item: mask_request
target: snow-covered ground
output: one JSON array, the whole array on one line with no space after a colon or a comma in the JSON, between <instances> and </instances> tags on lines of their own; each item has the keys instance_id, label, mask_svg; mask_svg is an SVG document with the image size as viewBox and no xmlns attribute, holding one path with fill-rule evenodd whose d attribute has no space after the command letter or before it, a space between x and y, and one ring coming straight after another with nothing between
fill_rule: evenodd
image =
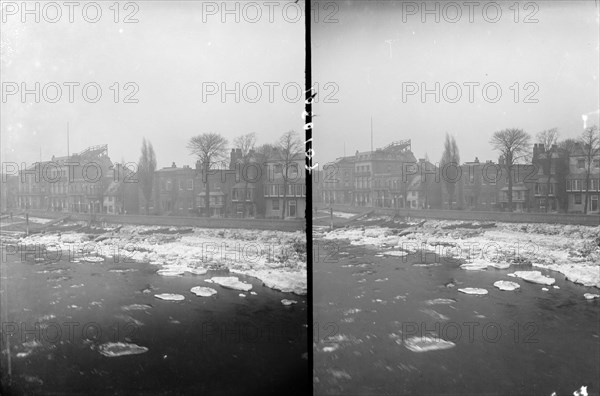
<instances>
[{"instance_id":1,"label":"snow-covered ground","mask_svg":"<svg viewBox=\"0 0 600 396\"><path fill-rule=\"evenodd\" d=\"M171 275L190 276L190 274L203 274L205 269L227 269L231 272L250 276L260 279L265 286L282 291L303 295L307 293L306 258L306 238L303 231L289 232L265 230L193 229L190 233L174 234L150 233L161 227L137 226L124 226L117 232L110 232L100 235L94 235L76 232L44 234L35 234L21 240L22 245L46 246L48 257L53 257L70 255L71 261L89 261L86 257L101 256L109 263L114 256L119 255L121 262L132 261L149 263L157 266L161 275Z\"/></svg>"},{"instance_id":2,"label":"snow-covered ground","mask_svg":"<svg viewBox=\"0 0 600 396\"><path fill-rule=\"evenodd\" d=\"M561 273L569 280L582 285L600 287L600 226L595 227L575 225L540 224L518 223L496 223L495 225L482 223L439 220L428 220L424 224L412 223L407 227L392 228L375 226L342 228L329 231L325 229L315 230L315 234L327 240L345 239L354 245L362 245L379 249L399 249L410 254L419 254L418 251L435 252L443 260L449 258L460 258L465 260L467 264L461 267L466 270L484 270L488 267L522 269L526 269L529 265Z\"/></svg>"}]
</instances>

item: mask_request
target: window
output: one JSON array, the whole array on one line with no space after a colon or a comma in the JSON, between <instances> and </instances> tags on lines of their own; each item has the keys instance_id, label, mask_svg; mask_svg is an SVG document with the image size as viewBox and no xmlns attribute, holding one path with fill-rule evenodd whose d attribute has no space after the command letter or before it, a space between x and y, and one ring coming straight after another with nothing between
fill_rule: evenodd
<instances>
[{"instance_id":1,"label":"window","mask_svg":"<svg viewBox=\"0 0 600 396\"><path fill-rule=\"evenodd\" d=\"M274 199L272 202L272 209L275 210L280 210L279 201L279 199Z\"/></svg>"},{"instance_id":2,"label":"window","mask_svg":"<svg viewBox=\"0 0 600 396\"><path fill-rule=\"evenodd\" d=\"M596 168L600 168L600 159L594 159L593 162L593 167Z\"/></svg>"},{"instance_id":3,"label":"window","mask_svg":"<svg viewBox=\"0 0 600 396\"><path fill-rule=\"evenodd\" d=\"M590 191L597 191L599 190L600 180L598 179L591 179L590 182Z\"/></svg>"},{"instance_id":4,"label":"window","mask_svg":"<svg viewBox=\"0 0 600 396\"><path fill-rule=\"evenodd\" d=\"M577 162L577 166L579 169L583 169L585 166L585 159L578 159Z\"/></svg>"},{"instance_id":5,"label":"window","mask_svg":"<svg viewBox=\"0 0 600 396\"><path fill-rule=\"evenodd\" d=\"M179 190L184 190L184 182L183 180L179 180Z\"/></svg>"},{"instance_id":6,"label":"window","mask_svg":"<svg viewBox=\"0 0 600 396\"><path fill-rule=\"evenodd\" d=\"M193 190L193 179L188 179L187 182L187 189L189 190Z\"/></svg>"},{"instance_id":7,"label":"window","mask_svg":"<svg viewBox=\"0 0 600 396\"><path fill-rule=\"evenodd\" d=\"M549 187L549 195L554 195L555 193L555 188L554 184L550 184Z\"/></svg>"},{"instance_id":8,"label":"window","mask_svg":"<svg viewBox=\"0 0 600 396\"><path fill-rule=\"evenodd\" d=\"M172 182L171 180L167 180L166 183L166 191L172 191Z\"/></svg>"},{"instance_id":9,"label":"window","mask_svg":"<svg viewBox=\"0 0 600 396\"><path fill-rule=\"evenodd\" d=\"M291 217L296 217L296 201L293 200L288 202L288 215Z\"/></svg>"},{"instance_id":10,"label":"window","mask_svg":"<svg viewBox=\"0 0 600 396\"><path fill-rule=\"evenodd\" d=\"M535 195L540 195L541 193L541 187L539 183L536 183L535 186Z\"/></svg>"},{"instance_id":11,"label":"window","mask_svg":"<svg viewBox=\"0 0 600 396\"><path fill-rule=\"evenodd\" d=\"M578 205L582 204L582 194L575 194L574 199L574 203Z\"/></svg>"}]
</instances>

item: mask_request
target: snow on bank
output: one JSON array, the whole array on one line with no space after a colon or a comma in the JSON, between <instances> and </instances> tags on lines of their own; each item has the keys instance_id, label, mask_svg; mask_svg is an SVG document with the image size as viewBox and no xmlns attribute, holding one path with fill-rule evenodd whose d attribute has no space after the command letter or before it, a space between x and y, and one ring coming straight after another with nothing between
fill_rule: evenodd
<instances>
[{"instance_id":1,"label":"snow on bank","mask_svg":"<svg viewBox=\"0 0 600 396\"><path fill-rule=\"evenodd\" d=\"M328 232L315 230L315 235L327 240L349 240L352 245L360 245L368 248L383 249L389 248L409 251L412 256L435 253L442 264L450 259L460 259L467 262L461 266L466 270L490 270L490 268L502 269L521 265L559 272L565 276L567 280L586 286L594 286L600 289L600 226L595 226L516 223L497 223L493 226L469 222L438 220L428 220L423 224L410 223L398 229L376 226L334 229ZM421 252L412 253L419 247Z\"/></svg>"},{"instance_id":2,"label":"snow on bank","mask_svg":"<svg viewBox=\"0 0 600 396\"><path fill-rule=\"evenodd\" d=\"M46 234L35 234L21 240L21 244L26 245L50 246L57 252L63 252L62 258L75 262L74 258L101 263L101 257L105 257L105 263L109 262L118 255L121 262L133 261L150 263L158 266L159 274L165 276L178 276L201 275L212 269L226 269L234 273L258 278L266 287L302 295L307 293L306 258L306 237L304 231L290 232L267 230L194 229L192 233L178 234L174 233L166 234L154 233L161 227L137 226L124 226L118 232L106 233L96 241L97 236L78 232ZM48 252L46 256L56 258L60 253Z\"/></svg>"}]
</instances>

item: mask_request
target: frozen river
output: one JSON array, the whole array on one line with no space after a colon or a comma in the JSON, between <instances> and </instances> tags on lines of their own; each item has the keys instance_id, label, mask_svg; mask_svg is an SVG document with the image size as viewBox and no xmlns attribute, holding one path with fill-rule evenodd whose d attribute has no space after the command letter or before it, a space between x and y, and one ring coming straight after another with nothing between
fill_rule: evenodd
<instances>
[{"instance_id":1,"label":"frozen river","mask_svg":"<svg viewBox=\"0 0 600 396\"><path fill-rule=\"evenodd\" d=\"M314 263L315 391L317 395L351 394L358 395L443 394L466 395L552 395L571 395L584 384L591 396L599 393L600 352L598 300L584 300L583 293L598 289L581 286L565 280L560 273L542 270L544 274L557 278L554 286L543 292L543 286L508 277L515 267L505 270L489 268L485 271L467 271L460 268L457 260L426 260L427 267L416 256L400 257L379 255L376 248L351 245L345 240L330 241L317 240L314 248L318 256ZM433 333L440 340L452 341L454 345L443 343L447 348L417 353L407 348L409 339ZM516 281L521 287L515 291L501 291L492 285L499 279ZM488 289L488 295L468 295L457 291L466 287Z\"/></svg>"},{"instance_id":2,"label":"frozen river","mask_svg":"<svg viewBox=\"0 0 600 396\"><path fill-rule=\"evenodd\" d=\"M159 267L143 263L115 263L111 260L97 263L60 261L35 261L32 256L21 262L19 255L8 255L2 263L1 271L2 333L2 382L8 384L8 365L10 360L11 387L15 394L147 394L281 394L288 393L290 383L296 384L297 389L310 386L307 376L308 364L306 354L307 314L306 299L264 287L256 278L237 275L241 281L252 284L252 293L228 289L203 281L213 276L229 276L225 271L208 271L207 275L162 276L155 274ZM115 357L101 355L102 346L110 342L120 342L138 345L140 354ZM199 297L189 291L194 286L213 287L218 293L210 297ZM161 293L175 293L185 296L184 301L166 301L153 297ZM280 301L285 298L296 300L297 304L285 307Z\"/></svg>"}]
</instances>

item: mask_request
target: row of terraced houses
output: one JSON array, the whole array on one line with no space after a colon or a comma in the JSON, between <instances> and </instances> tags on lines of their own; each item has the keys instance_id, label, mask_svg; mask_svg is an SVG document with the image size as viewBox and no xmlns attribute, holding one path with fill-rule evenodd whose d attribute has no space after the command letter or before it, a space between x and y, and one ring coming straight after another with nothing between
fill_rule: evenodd
<instances>
[{"instance_id":1,"label":"row of terraced houses","mask_svg":"<svg viewBox=\"0 0 600 396\"><path fill-rule=\"evenodd\" d=\"M473 161L442 169L425 159L417 159L411 150L411 140L401 140L372 151L357 152L352 156L342 157L323 167L315 177L318 182L313 195L314 202L323 205L344 205L392 208L433 209L454 209L487 211L503 211L508 209L507 167L502 156L496 161L480 161L477 157ZM534 144L530 163L514 165L512 170L513 178L513 210L527 212L557 212L582 213L587 199L587 213L599 214L600 180L600 158L592 159L589 189L586 182L587 159L581 146L576 146L569 152L554 145L548 148L541 144ZM451 197L445 186L449 183L453 185L454 192Z\"/></svg>"},{"instance_id":2,"label":"row of terraced houses","mask_svg":"<svg viewBox=\"0 0 600 396\"><path fill-rule=\"evenodd\" d=\"M208 215L212 217L304 218L306 205L306 189L303 157L299 154L292 160L284 164L275 157L262 162L252 160L242 165L240 149L232 149L228 165L204 171L199 163L192 167L186 165L179 167L173 162L170 167L158 169L154 172L153 188L149 202L144 198L133 164L113 163L109 158L107 145L91 146L79 153L61 157L52 156L51 160L37 162L29 166L15 165L14 169L8 169L2 177L2 212L35 209L50 211L84 213L139 214L189 216ZM209 192L209 208L207 212L205 201L207 187Z\"/></svg>"}]
</instances>

